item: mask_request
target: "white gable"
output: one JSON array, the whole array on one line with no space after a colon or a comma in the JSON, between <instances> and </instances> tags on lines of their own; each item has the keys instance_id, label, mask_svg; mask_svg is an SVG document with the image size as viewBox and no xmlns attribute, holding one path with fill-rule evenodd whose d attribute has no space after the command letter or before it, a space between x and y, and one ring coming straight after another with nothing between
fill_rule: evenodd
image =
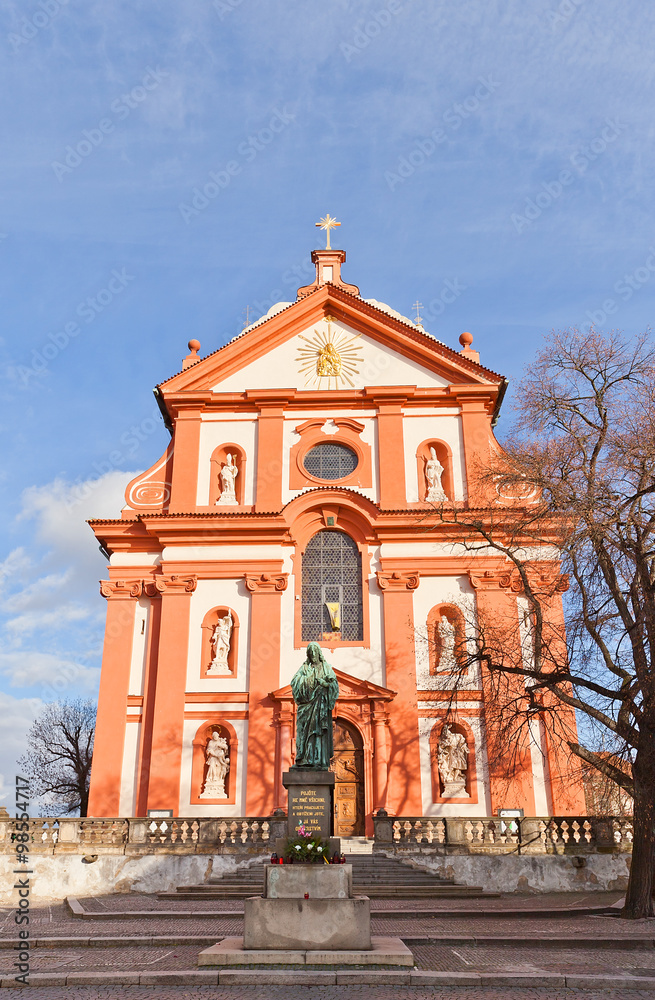
<instances>
[{"instance_id":1,"label":"white gable","mask_svg":"<svg viewBox=\"0 0 655 1000\"><path fill-rule=\"evenodd\" d=\"M340 322L321 320L263 356L216 384L213 388L216 392L271 388L321 389L395 385L412 385L425 388L447 386L448 380Z\"/></svg>"}]
</instances>

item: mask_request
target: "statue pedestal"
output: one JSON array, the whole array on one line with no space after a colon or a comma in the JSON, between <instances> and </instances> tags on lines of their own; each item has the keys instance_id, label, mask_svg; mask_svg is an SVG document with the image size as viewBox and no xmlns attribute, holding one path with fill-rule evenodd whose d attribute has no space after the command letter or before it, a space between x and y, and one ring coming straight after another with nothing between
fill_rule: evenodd
<instances>
[{"instance_id":1,"label":"statue pedestal","mask_svg":"<svg viewBox=\"0 0 655 1000\"><path fill-rule=\"evenodd\" d=\"M198 963L201 967L251 965L326 965L336 967L346 965L384 965L411 968L415 960L408 947L398 938L370 937L370 899L352 895L352 865L316 865L266 866L264 896L245 899L244 937L223 939L199 954Z\"/></svg>"},{"instance_id":2,"label":"statue pedestal","mask_svg":"<svg viewBox=\"0 0 655 1000\"><path fill-rule=\"evenodd\" d=\"M470 794L466 792L465 782L444 782L444 790L442 794L442 798L470 798Z\"/></svg>"},{"instance_id":3,"label":"statue pedestal","mask_svg":"<svg viewBox=\"0 0 655 1000\"><path fill-rule=\"evenodd\" d=\"M292 837L297 835L296 830L299 825L304 825L308 832L315 832L325 839L330 839L333 828L333 795L335 776L333 772L296 768L282 774L283 785L288 791L288 835Z\"/></svg>"}]
</instances>

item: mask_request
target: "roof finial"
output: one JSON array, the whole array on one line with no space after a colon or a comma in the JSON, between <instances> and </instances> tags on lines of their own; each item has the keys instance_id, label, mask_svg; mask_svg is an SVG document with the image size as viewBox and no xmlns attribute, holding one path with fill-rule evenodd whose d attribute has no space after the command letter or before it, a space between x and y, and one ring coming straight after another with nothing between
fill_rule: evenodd
<instances>
[{"instance_id":1,"label":"roof finial","mask_svg":"<svg viewBox=\"0 0 655 1000\"><path fill-rule=\"evenodd\" d=\"M327 231L327 242L326 249L331 249L330 240L330 230L335 227L342 224L328 214L314 225L319 228L323 229Z\"/></svg>"},{"instance_id":2,"label":"roof finial","mask_svg":"<svg viewBox=\"0 0 655 1000\"><path fill-rule=\"evenodd\" d=\"M422 319L420 315L420 309L422 308L422 304L417 300L412 307L416 309L416 316L414 321L415 325L422 326Z\"/></svg>"},{"instance_id":3,"label":"roof finial","mask_svg":"<svg viewBox=\"0 0 655 1000\"><path fill-rule=\"evenodd\" d=\"M199 341L195 339L191 339L188 343L188 347L191 353L184 358L183 363L183 370L184 370L201 360L198 353L201 347L201 345Z\"/></svg>"}]
</instances>

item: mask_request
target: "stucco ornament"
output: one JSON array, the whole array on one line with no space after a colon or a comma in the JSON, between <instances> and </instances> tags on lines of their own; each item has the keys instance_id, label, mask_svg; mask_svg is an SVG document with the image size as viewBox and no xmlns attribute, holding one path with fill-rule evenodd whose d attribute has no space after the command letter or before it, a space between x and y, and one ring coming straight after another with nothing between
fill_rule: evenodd
<instances>
[{"instance_id":1,"label":"stucco ornament","mask_svg":"<svg viewBox=\"0 0 655 1000\"><path fill-rule=\"evenodd\" d=\"M294 769L327 770L333 755L333 734L332 713L339 694L339 685L331 665L326 662L324 655L318 644L312 642L307 646L306 660L291 680L292 693L297 707L296 718L296 752Z\"/></svg>"},{"instance_id":2,"label":"stucco ornament","mask_svg":"<svg viewBox=\"0 0 655 1000\"><path fill-rule=\"evenodd\" d=\"M238 501L236 496L235 483L238 473L238 468L234 462L232 454L228 453L226 457L226 464L222 466L219 475L221 490L221 494L215 505L238 505Z\"/></svg>"},{"instance_id":3,"label":"stucco ornament","mask_svg":"<svg viewBox=\"0 0 655 1000\"><path fill-rule=\"evenodd\" d=\"M215 799L226 798L225 781L230 765L230 759L227 753L228 745L226 740L214 731L208 742L205 754L208 767L204 788L199 798Z\"/></svg>"},{"instance_id":4,"label":"stucco ornament","mask_svg":"<svg viewBox=\"0 0 655 1000\"><path fill-rule=\"evenodd\" d=\"M457 663L455 653L456 630L454 625L445 616L440 619L438 628L440 640L438 667L440 671L448 671L455 672L457 669Z\"/></svg>"},{"instance_id":5,"label":"stucco ornament","mask_svg":"<svg viewBox=\"0 0 655 1000\"><path fill-rule=\"evenodd\" d=\"M449 500L442 486L442 477L444 469L437 457L435 448L430 446L430 458L426 464L425 471L425 475L428 488L426 496L426 501L435 502L443 502Z\"/></svg>"},{"instance_id":6,"label":"stucco ornament","mask_svg":"<svg viewBox=\"0 0 655 1000\"><path fill-rule=\"evenodd\" d=\"M207 672L208 675L229 673L228 657L231 646L231 638L233 627L233 620L230 612L228 611L227 615L218 619L217 623L214 627L211 639L210 641L213 653L213 658Z\"/></svg>"},{"instance_id":7,"label":"stucco ornament","mask_svg":"<svg viewBox=\"0 0 655 1000\"><path fill-rule=\"evenodd\" d=\"M439 773L444 785L443 797L469 797L465 789L468 764L468 755L469 751L464 736L451 730L447 723L442 731L437 753L437 758Z\"/></svg>"}]
</instances>

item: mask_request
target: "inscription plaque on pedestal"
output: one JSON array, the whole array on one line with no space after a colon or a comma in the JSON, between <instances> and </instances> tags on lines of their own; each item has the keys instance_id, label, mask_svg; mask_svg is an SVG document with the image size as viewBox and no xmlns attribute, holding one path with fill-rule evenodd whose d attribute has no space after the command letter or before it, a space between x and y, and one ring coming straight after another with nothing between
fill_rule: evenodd
<instances>
[{"instance_id":1,"label":"inscription plaque on pedestal","mask_svg":"<svg viewBox=\"0 0 655 1000\"><path fill-rule=\"evenodd\" d=\"M295 836L297 827L303 824L308 832L316 832L324 839L330 838L332 831L333 791L335 778L333 773L327 771L305 770L299 769L283 773L283 783L289 792L288 809L288 836Z\"/></svg>"}]
</instances>

